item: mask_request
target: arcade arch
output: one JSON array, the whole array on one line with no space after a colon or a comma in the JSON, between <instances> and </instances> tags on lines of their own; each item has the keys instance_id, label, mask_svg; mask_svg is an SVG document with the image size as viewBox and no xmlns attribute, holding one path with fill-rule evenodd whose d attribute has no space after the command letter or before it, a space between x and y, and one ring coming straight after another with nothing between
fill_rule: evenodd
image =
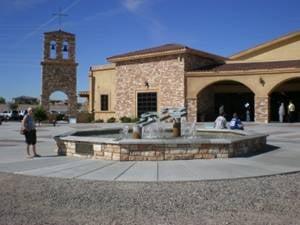
<instances>
[{"instance_id":1,"label":"arcade arch","mask_svg":"<svg viewBox=\"0 0 300 225\"><path fill-rule=\"evenodd\" d=\"M219 113L219 108L223 105L226 116L228 120L231 119L233 113L236 112L242 120L246 120L246 113L248 109L250 116L250 121L254 121L254 94L252 90L248 87L240 82L232 80L222 80L211 83L200 90L197 95L197 121L201 122L210 121L214 121Z\"/></svg>"},{"instance_id":2,"label":"arcade arch","mask_svg":"<svg viewBox=\"0 0 300 225\"><path fill-rule=\"evenodd\" d=\"M287 79L284 80L280 82L271 89L269 93L270 103L270 121L279 121L279 117L278 113L279 107L282 102L284 103L286 115L284 119L284 121L288 122L287 111L287 107L289 103L289 101L292 101L296 108L295 119L296 122L300 122L300 75L299 77L295 77Z\"/></svg>"}]
</instances>

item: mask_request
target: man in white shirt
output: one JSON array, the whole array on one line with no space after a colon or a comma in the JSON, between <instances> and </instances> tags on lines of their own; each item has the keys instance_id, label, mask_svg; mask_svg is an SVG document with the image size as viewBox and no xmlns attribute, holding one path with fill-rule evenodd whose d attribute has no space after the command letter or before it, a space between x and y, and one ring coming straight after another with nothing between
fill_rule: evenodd
<instances>
[{"instance_id":1,"label":"man in white shirt","mask_svg":"<svg viewBox=\"0 0 300 225\"><path fill-rule=\"evenodd\" d=\"M291 102L293 101L290 101L288 107L288 116L289 122L294 122L295 112L295 105Z\"/></svg>"}]
</instances>

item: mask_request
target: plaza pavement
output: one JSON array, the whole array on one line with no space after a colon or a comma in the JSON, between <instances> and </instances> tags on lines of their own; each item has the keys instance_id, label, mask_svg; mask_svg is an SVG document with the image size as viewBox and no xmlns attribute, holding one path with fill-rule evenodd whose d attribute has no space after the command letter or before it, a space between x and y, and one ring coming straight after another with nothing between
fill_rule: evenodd
<instances>
[{"instance_id":1,"label":"plaza pavement","mask_svg":"<svg viewBox=\"0 0 300 225\"><path fill-rule=\"evenodd\" d=\"M87 159L76 157L69 157L57 156L55 152L56 147L53 136L69 131L80 129L103 127L122 126L122 124L63 124L59 123L56 127L49 125L42 125L37 127L38 140L37 149L38 153L42 155L42 158L25 159L25 149L24 136L19 134L20 123L16 122L5 122L0 127L0 172L5 172L36 176L69 178L95 180L122 181L189 181L252 177L286 173L300 171L300 123L286 124L273 123L271 124L258 124L250 123L246 124L246 130L250 132L262 133L266 133L270 135L267 142L268 146L265 152L257 155L241 158L202 160L153 161L124 162ZM211 124L198 123L197 127L202 128Z\"/></svg>"}]
</instances>

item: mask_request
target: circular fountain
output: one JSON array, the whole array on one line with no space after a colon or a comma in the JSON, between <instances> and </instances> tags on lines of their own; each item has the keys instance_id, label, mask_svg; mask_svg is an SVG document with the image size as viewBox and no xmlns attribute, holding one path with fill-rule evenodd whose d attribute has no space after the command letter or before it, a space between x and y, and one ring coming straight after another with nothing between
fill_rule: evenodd
<instances>
[{"instance_id":1,"label":"circular fountain","mask_svg":"<svg viewBox=\"0 0 300 225\"><path fill-rule=\"evenodd\" d=\"M148 113L143 115L138 123L132 127L126 126L117 128L86 130L82 130L64 134L54 137L58 147L57 151L59 155L66 155L92 157L96 159L113 160L127 161L154 160L171 160L194 159L204 159L225 158L246 156L255 152L260 151L265 148L267 135L261 134L252 134L242 131L210 129L198 129L195 122L191 124L186 122L181 123L182 119L186 114L185 108L173 109L161 111L160 117L153 113ZM167 119L174 120L172 128L169 123L161 122Z\"/></svg>"}]
</instances>

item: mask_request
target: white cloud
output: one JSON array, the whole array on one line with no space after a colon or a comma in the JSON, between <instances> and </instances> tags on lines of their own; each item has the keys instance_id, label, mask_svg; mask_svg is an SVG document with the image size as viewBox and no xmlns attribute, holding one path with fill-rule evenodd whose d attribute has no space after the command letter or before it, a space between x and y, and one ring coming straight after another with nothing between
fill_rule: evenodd
<instances>
[{"instance_id":1,"label":"white cloud","mask_svg":"<svg viewBox=\"0 0 300 225\"><path fill-rule=\"evenodd\" d=\"M122 2L124 7L128 10L132 12L134 12L138 10L145 2L145 0L125 0Z\"/></svg>"}]
</instances>

